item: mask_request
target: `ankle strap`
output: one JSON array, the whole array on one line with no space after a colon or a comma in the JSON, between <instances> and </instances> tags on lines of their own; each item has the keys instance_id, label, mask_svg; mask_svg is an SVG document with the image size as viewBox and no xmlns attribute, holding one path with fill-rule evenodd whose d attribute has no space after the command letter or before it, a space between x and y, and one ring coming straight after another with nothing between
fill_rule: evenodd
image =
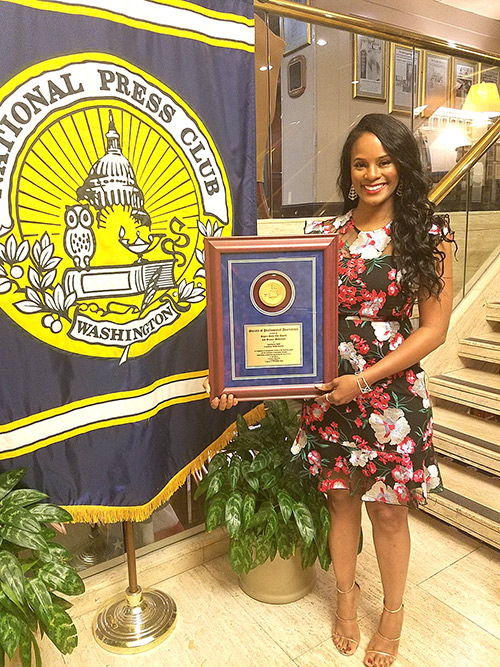
<instances>
[{"instance_id":1,"label":"ankle strap","mask_svg":"<svg viewBox=\"0 0 500 667\"><path fill-rule=\"evenodd\" d=\"M384 601L383 607L384 611L388 613L393 614L400 612L403 608L404 607L404 603L402 602L400 606L395 610L391 610L387 608Z\"/></svg>"},{"instance_id":2,"label":"ankle strap","mask_svg":"<svg viewBox=\"0 0 500 667\"><path fill-rule=\"evenodd\" d=\"M353 590L356 585L356 581L354 581L352 585L348 590L344 591L337 587L336 588L337 592L341 594L347 594L351 592Z\"/></svg>"}]
</instances>

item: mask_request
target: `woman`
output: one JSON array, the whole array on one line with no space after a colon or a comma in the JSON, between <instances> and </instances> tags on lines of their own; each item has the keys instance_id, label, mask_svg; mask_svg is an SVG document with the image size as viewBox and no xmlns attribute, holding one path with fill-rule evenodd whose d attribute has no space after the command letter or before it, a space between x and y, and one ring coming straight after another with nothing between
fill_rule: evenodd
<instances>
[{"instance_id":1,"label":"woman","mask_svg":"<svg viewBox=\"0 0 500 667\"><path fill-rule=\"evenodd\" d=\"M416 142L406 126L389 115L369 114L350 133L342 150L339 183L345 201L344 216L322 224L310 223L308 231L336 232L340 234L339 284L339 377L321 386L324 398L306 402L296 448L300 447L312 473L318 475L320 488L327 493L332 521L330 547L337 583L337 610L332 639L340 652L349 656L356 650L360 635L355 615L361 590L354 580L363 501L370 518L385 600L378 629L370 641L363 664L371 667L389 667L396 658L403 620L403 600L410 550L407 507L424 503L428 491L442 489L432 446L432 415L419 361L445 341L452 304L450 237L442 219L433 216ZM409 319L414 301L418 303L419 327L413 333Z\"/></svg>"},{"instance_id":2,"label":"woman","mask_svg":"<svg viewBox=\"0 0 500 667\"><path fill-rule=\"evenodd\" d=\"M292 452L301 454L311 474L318 477L319 488L327 494L332 522L329 543L337 584L337 609L332 641L341 654L352 655L358 646L360 636L356 613L361 590L354 580L363 502L370 518L384 594L383 608L378 628L369 643L363 663L368 667L389 667L396 658L403 620L403 600L410 550L407 507L424 503L428 491L442 489L432 446L432 415L419 361L445 341L452 304L450 237L442 219L433 216L432 206L427 199L428 188L415 140L404 124L390 116L370 113L350 133L342 150L339 184L345 201L344 216L330 221L306 224L306 231L314 233L340 233L339 280L339 377L319 387L324 396L304 402L301 428ZM237 401L231 396L223 396L212 401L213 408L226 409ZM412 333L410 319L413 303L418 302L419 328Z\"/></svg>"}]
</instances>

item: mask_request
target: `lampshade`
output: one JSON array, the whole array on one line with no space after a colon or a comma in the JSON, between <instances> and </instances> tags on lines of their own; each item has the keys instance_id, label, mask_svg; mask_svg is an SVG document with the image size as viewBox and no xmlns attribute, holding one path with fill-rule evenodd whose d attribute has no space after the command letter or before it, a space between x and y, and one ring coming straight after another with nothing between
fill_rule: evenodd
<instances>
[{"instance_id":1,"label":"lampshade","mask_svg":"<svg viewBox=\"0 0 500 667\"><path fill-rule=\"evenodd\" d=\"M497 85L491 82L492 83L481 82L483 83L473 84L470 88L462 108L463 111L476 112L500 112L500 97Z\"/></svg>"}]
</instances>

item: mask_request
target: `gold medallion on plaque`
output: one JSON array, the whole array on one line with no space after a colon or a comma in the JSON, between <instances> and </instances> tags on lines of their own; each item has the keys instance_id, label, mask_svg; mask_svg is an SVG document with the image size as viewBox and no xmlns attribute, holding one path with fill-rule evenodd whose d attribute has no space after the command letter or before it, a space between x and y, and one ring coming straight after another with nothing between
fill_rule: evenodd
<instances>
[{"instance_id":1,"label":"gold medallion on plaque","mask_svg":"<svg viewBox=\"0 0 500 667\"><path fill-rule=\"evenodd\" d=\"M261 301L265 306L272 307L280 306L286 300L286 289L283 283L273 278L271 279L266 279L260 286L258 290L258 294Z\"/></svg>"},{"instance_id":2,"label":"gold medallion on plaque","mask_svg":"<svg viewBox=\"0 0 500 667\"><path fill-rule=\"evenodd\" d=\"M250 289L250 294L251 300L255 308L261 312L268 315L277 315L282 313L289 309L293 302L295 297L295 288L292 280L285 273L274 271L272 272L268 271L257 276L253 282Z\"/></svg>"}]
</instances>

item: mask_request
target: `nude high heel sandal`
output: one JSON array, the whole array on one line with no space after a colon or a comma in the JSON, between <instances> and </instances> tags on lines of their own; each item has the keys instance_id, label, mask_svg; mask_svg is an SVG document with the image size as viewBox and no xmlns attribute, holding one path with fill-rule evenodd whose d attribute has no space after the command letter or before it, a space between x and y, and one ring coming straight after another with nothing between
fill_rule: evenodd
<instances>
[{"instance_id":1,"label":"nude high heel sandal","mask_svg":"<svg viewBox=\"0 0 500 667\"><path fill-rule=\"evenodd\" d=\"M365 656L365 661L367 655L370 654L378 655L387 657L391 660L390 665L392 665L396 659L398 653L391 653L379 650L373 649L367 649ZM398 638L389 638L383 635L377 630L375 634L385 641L390 642L399 642L401 638L401 634ZM383 610L390 614L395 614L400 612L404 607L403 603L395 610L391 610L387 608L384 601ZM373 664L373 660L372 660L371 664ZM366 661L364 664L367 665Z\"/></svg>"},{"instance_id":2,"label":"nude high heel sandal","mask_svg":"<svg viewBox=\"0 0 500 667\"><path fill-rule=\"evenodd\" d=\"M349 637L342 635L335 631L332 636L335 646L340 654L348 657L354 654L357 649L359 645L359 640L356 640L351 637ZM355 645L351 651L347 652L339 648L335 640L341 640L343 639ZM354 618L348 619L340 617L336 611L335 615L336 619L342 622L350 622L357 621L357 614ZM339 594L347 594L351 592L356 585L359 589L359 586L355 581L347 591L343 591L337 587L336 589Z\"/></svg>"}]
</instances>

